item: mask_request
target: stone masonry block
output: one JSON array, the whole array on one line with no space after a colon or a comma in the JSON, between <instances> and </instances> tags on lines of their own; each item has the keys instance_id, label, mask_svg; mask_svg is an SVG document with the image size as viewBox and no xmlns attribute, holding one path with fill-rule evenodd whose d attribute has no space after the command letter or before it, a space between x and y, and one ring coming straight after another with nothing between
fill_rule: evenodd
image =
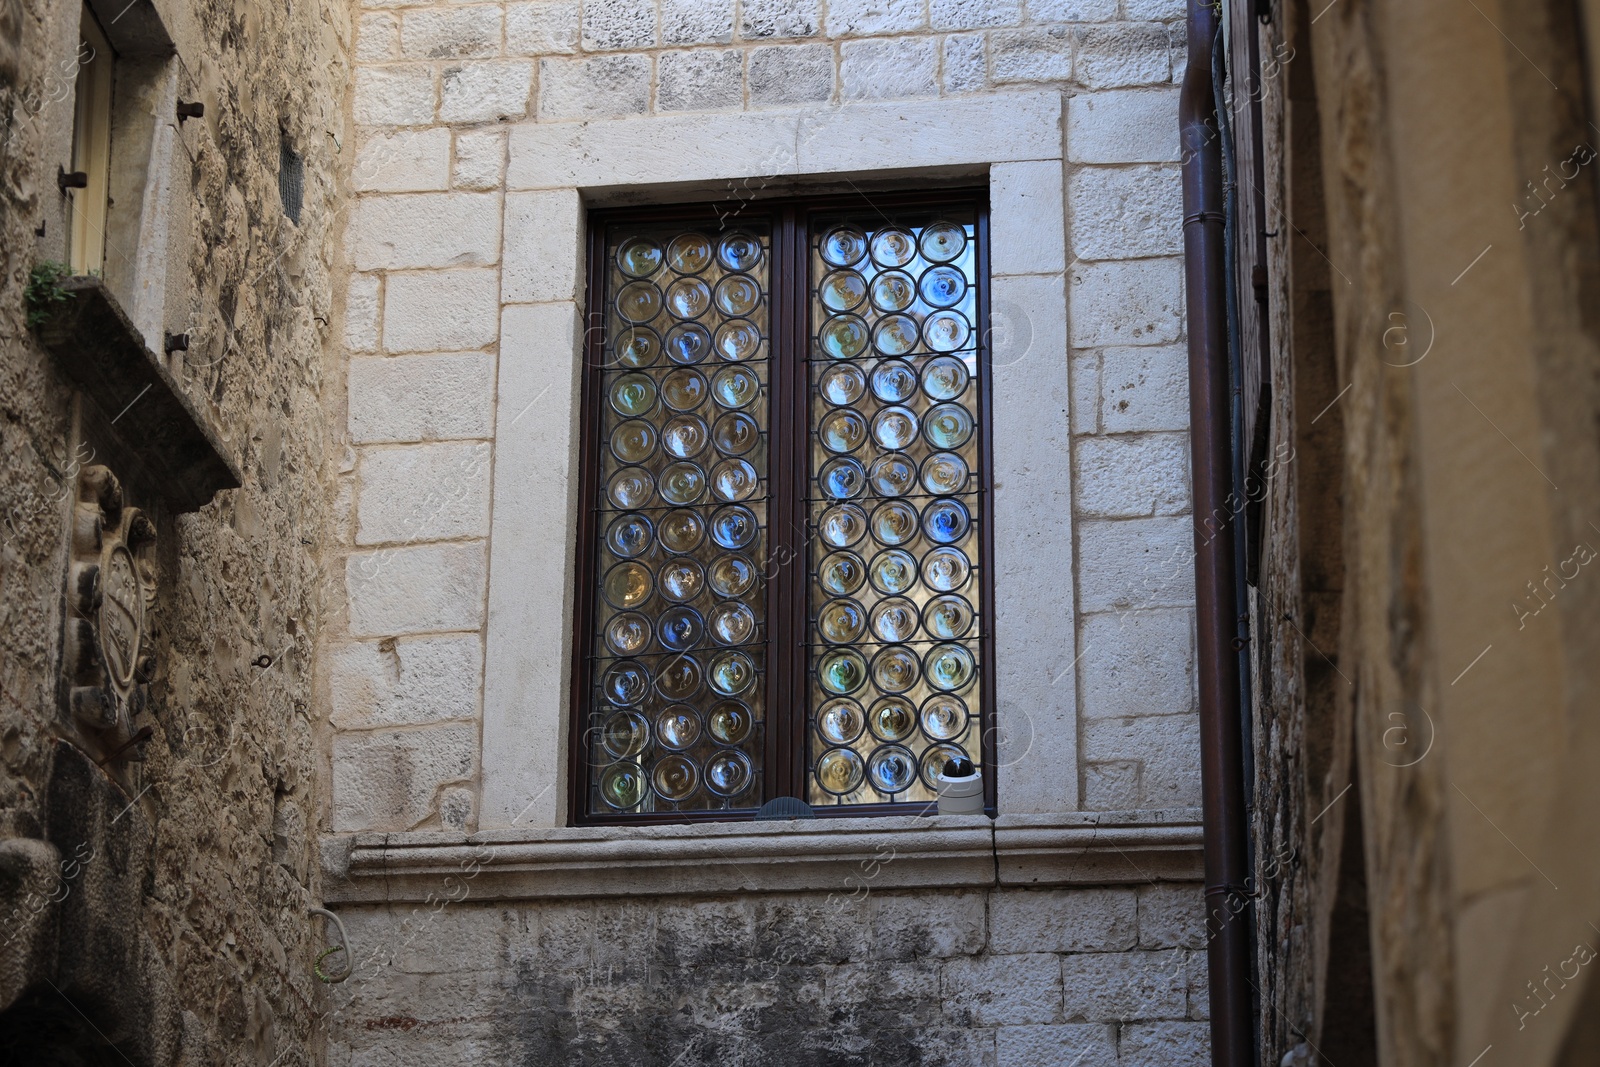
<instances>
[{"instance_id":1,"label":"stone masonry block","mask_svg":"<svg viewBox=\"0 0 1600 1067\"><path fill-rule=\"evenodd\" d=\"M867 957L870 941L867 903L859 898L852 899L848 893L827 894L809 894L787 897L762 895L751 899L750 905L754 926L754 957L780 966L863 962Z\"/></svg>"},{"instance_id":2,"label":"stone masonry block","mask_svg":"<svg viewBox=\"0 0 1600 1067\"><path fill-rule=\"evenodd\" d=\"M383 331L384 345L388 352L458 351L481 348L493 342L498 334L499 272L493 268L396 274L387 276Z\"/></svg>"},{"instance_id":3,"label":"stone masonry block","mask_svg":"<svg viewBox=\"0 0 1600 1067\"><path fill-rule=\"evenodd\" d=\"M830 0L827 13L826 30L829 37L841 37L908 32L924 28L926 24L923 0Z\"/></svg>"},{"instance_id":4,"label":"stone masonry block","mask_svg":"<svg viewBox=\"0 0 1600 1067\"><path fill-rule=\"evenodd\" d=\"M1142 21L1176 21L1186 18L1187 5L1183 0L1124 0L1125 11L1127 19Z\"/></svg>"},{"instance_id":5,"label":"stone masonry block","mask_svg":"<svg viewBox=\"0 0 1600 1067\"><path fill-rule=\"evenodd\" d=\"M1153 88L1121 90L1076 94L1068 99L1067 156L1072 162L1105 164L1175 162L1181 157L1178 136L1178 90Z\"/></svg>"},{"instance_id":6,"label":"stone masonry block","mask_svg":"<svg viewBox=\"0 0 1600 1067\"><path fill-rule=\"evenodd\" d=\"M360 453L356 544L406 543L488 536L491 447L487 442L452 442L422 445L366 447Z\"/></svg>"},{"instance_id":7,"label":"stone masonry block","mask_svg":"<svg viewBox=\"0 0 1600 1067\"><path fill-rule=\"evenodd\" d=\"M378 347L379 331L380 278L375 275L352 274L349 281L345 310L344 331L345 344L351 351L358 352L373 351Z\"/></svg>"},{"instance_id":8,"label":"stone masonry block","mask_svg":"<svg viewBox=\"0 0 1600 1067\"><path fill-rule=\"evenodd\" d=\"M474 717L478 714L482 665L482 640L477 634L429 636L411 639L357 642L334 649L329 657L330 721L341 730L366 727L416 725Z\"/></svg>"},{"instance_id":9,"label":"stone masonry block","mask_svg":"<svg viewBox=\"0 0 1600 1067\"><path fill-rule=\"evenodd\" d=\"M930 0L930 19L932 28L936 30L958 30L1011 26L1018 25L1022 16L1022 0Z\"/></svg>"},{"instance_id":10,"label":"stone masonry block","mask_svg":"<svg viewBox=\"0 0 1600 1067\"><path fill-rule=\"evenodd\" d=\"M1058 957L1047 953L1036 952L1024 955L960 957L945 961L941 977L941 991L946 1019L959 1026L986 1026L1057 1022L1060 1018L1061 1002L1060 967Z\"/></svg>"},{"instance_id":11,"label":"stone masonry block","mask_svg":"<svg viewBox=\"0 0 1600 1067\"><path fill-rule=\"evenodd\" d=\"M650 48L656 44L657 9L653 0L586 0L583 6L582 31L582 47L590 51L607 51Z\"/></svg>"},{"instance_id":12,"label":"stone masonry block","mask_svg":"<svg viewBox=\"0 0 1600 1067\"><path fill-rule=\"evenodd\" d=\"M981 91L987 84L987 61L984 36L980 34L962 34L946 36L943 47L943 87L946 94L961 94Z\"/></svg>"},{"instance_id":13,"label":"stone masonry block","mask_svg":"<svg viewBox=\"0 0 1600 1067\"><path fill-rule=\"evenodd\" d=\"M1180 170L1171 166L1138 166L1112 169L1093 167L1078 168L1071 181L1067 195L1073 218L1072 239L1074 254L1085 260L1127 259L1182 254L1182 191Z\"/></svg>"},{"instance_id":14,"label":"stone masonry block","mask_svg":"<svg viewBox=\"0 0 1600 1067\"><path fill-rule=\"evenodd\" d=\"M473 352L350 359L348 374L348 428L352 444L488 437L492 434L491 409L494 392L494 359L490 354Z\"/></svg>"},{"instance_id":15,"label":"stone masonry block","mask_svg":"<svg viewBox=\"0 0 1600 1067\"><path fill-rule=\"evenodd\" d=\"M1186 434L1162 434L1079 437L1075 443L1078 476L1074 479L1079 513L1096 517L1133 517L1180 514L1189 510L1190 487L1189 470L1189 442Z\"/></svg>"},{"instance_id":16,"label":"stone masonry block","mask_svg":"<svg viewBox=\"0 0 1600 1067\"><path fill-rule=\"evenodd\" d=\"M502 283L502 299L507 303L539 302L576 299L581 282L578 267L583 230L582 205L576 190L568 189L507 194L505 270Z\"/></svg>"},{"instance_id":17,"label":"stone masonry block","mask_svg":"<svg viewBox=\"0 0 1600 1067\"><path fill-rule=\"evenodd\" d=\"M492 265L499 257L501 207L499 194L449 192L406 194L365 197L356 202L346 233L346 248L356 270L468 267Z\"/></svg>"},{"instance_id":18,"label":"stone masonry block","mask_svg":"<svg viewBox=\"0 0 1600 1067\"><path fill-rule=\"evenodd\" d=\"M1116 19L1118 15L1117 0L1027 0L1027 12L1029 21L1038 23L1057 22L1101 22Z\"/></svg>"},{"instance_id":19,"label":"stone masonry block","mask_svg":"<svg viewBox=\"0 0 1600 1067\"><path fill-rule=\"evenodd\" d=\"M812 37L816 35L821 24L820 0L741 0L740 36L746 41Z\"/></svg>"},{"instance_id":20,"label":"stone masonry block","mask_svg":"<svg viewBox=\"0 0 1600 1067\"><path fill-rule=\"evenodd\" d=\"M1115 611L1138 607L1187 606L1194 602L1193 562L1194 549L1192 520L1182 516L1146 519L1114 521L1086 520L1079 523L1079 609L1084 612Z\"/></svg>"},{"instance_id":21,"label":"stone masonry block","mask_svg":"<svg viewBox=\"0 0 1600 1067\"><path fill-rule=\"evenodd\" d=\"M333 746L333 828L337 833L359 830L408 830L427 820L435 812L435 796L444 783L465 780L472 772L477 739L477 726L468 724L389 732L335 735Z\"/></svg>"},{"instance_id":22,"label":"stone masonry block","mask_svg":"<svg viewBox=\"0 0 1600 1067\"><path fill-rule=\"evenodd\" d=\"M477 630L482 624L487 552L483 543L446 543L353 552L346 560L346 583L352 637L381 637L438 631Z\"/></svg>"},{"instance_id":23,"label":"stone masonry block","mask_svg":"<svg viewBox=\"0 0 1600 1067\"><path fill-rule=\"evenodd\" d=\"M661 27L662 43L672 45L719 43L726 44L732 41L734 14L732 0L661 0Z\"/></svg>"},{"instance_id":24,"label":"stone masonry block","mask_svg":"<svg viewBox=\"0 0 1600 1067\"><path fill-rule=\"evenodd\" d=\"M904 1028L913 1028L924 1032L943 1023L940 990L940 963L936 960L917 960L913 962L850 964L830 969L826 974L823 1006L831 1023L865 1032L882 1032ZM881 1043L876 1050L881 1060L889 1050ZM966 1059L943 1062L966 1064ZM942 1053L949 1050L941 1044Z\"/></svg>"},{"instance_id":25,"label":"stone masonry block","mask_svg":"<svg viewBox=\"0 0 1600 1067\"><path fill-rule=\"evenodd\" d=\"M1192 616L1187 608L1095 614L1083 616L1079 671L1083 718L1127 717L1149 714L1184 714L1194 711L1195 697Z\"/></svg>"},{"instance_id":26,"label":"stone masonry block","mask_svg":"<svg viewBox=\"0 0 1600 1067\"><path fill-rule=\"evenodd\" d=\"M541 119L569 119L643 114L649 109L651 65L649 57L638 55L621 55L574 59L549 58L540 60L540 88L538 114Z\"/></svg>"},{"instance_id":27,"label":"stone masonry block","mask_svg":"<svg viewBox=\"0 0 1600 1067\"><path fill-rule=\"evenodd\" d=\"M1121 1029L1119 1067L1207 1067L1211 1061L1208 1023L1186 1022L1151 1022L1128 1025Z\"/></svg>"},{"instance_id":28,"label":"stone masonry block","mask_svg":"<svg viewBox=\"0 0 1600 1067\"><path fill-rule=\"evenodd\" d=\"M1207 954L1203 951L1189 951L1187 960L1188 1018L1192 1020L1209 1020L1209 976Z\"/></svg>"},{"instance_id":29,"label":"stone masonry block","mask_svg":"<svg viewBox=\"0 0 1600 1067\"><path fill-rule=\"evenodd\" d=\"M455 155L452 183L457 188L485 191L499 188L502 182L506 135L499 130L462 131L455 136Z\"/></svg>"},{"instance_id":30,"label":"stone masonry block","mask_svg":"<svg viewBox=\"0 0 1600 1067\"><path fill-rule=\"evenodd\" d=\"M1142 764L1140 806L1153 808L1197 806L1201 803L1199 765L1199 721L1197 715L1169 715L1089 721L1083 727L1083 752L1085 761L1136 760Z\"/></svg>"},{"instance_id":31,"label":"stone masonry block","mask_svg":"<svg viewBox=\"0 0 1600 1067\"><path fill-rule=\"evenodd\" d=\"M1082 889L1016 890L993 893L990 903L990 951L997 953L1064 952L1116 952L1134 948L1137 935L1136 900L1133 889L1092 888Z\"/></svg>"},{"instance_id":32,"label":"stone masonry block","mask_svg":"<svg viewBox=\"0 0 1600 1067\"><path fill-rule=\"evenodd\" d=\"M1186 954L1181 949L1155 952L1094 953L1069 955L1062 958L1064 1003L1063 1014L1068 1021L1095 1022L1159 1019L1185 1020L1187 1012Z\"/></svg>"},{"instance_id":33,"label":"stone masonry block","mask_svg":"<svg viewBox=\"0 0 1600 1067\"><path fill-rule=\"evenodd\" d=\"M1139 945L1143 948L1182 947L1192 949L1204 949L1206 944L1205 903L1203 888L1200 884L1178 883L1160 883L1139 887L1138 894Z\"/></svg>"},{"instance_id":34,"label":"stone masonry block","mask_svg":"<svg viewBox=\"0 0 1600 1067\"><path fill-rule=\"evenodd\" d=\"M454 123L481 122L522 118L527 114L533 75L532 65L526 62L495 60L459 63L445 68L441 78L440 121Z\"/></svg>"},{"instance_id":35,"label":"stone masonry block","mask_svg":"<svg viewBox=\"0 0 1600 1067\"><path fill-rule=\"evenodd\" d=\"M1071 425L1074 434L1091 434L1103 431L1099 421L1101 377L1101 354L1096 351L1074 353L1071 358L1070 370L1071 384Z\"/></svg>"},{"instance_id":36,"label":"stone masonry block","mask_svg":"<svg viewBox=\"0 0 1600 1067\"><path fill-rule=\"evenodd\" d=\"M358 149L351 173L352 186L360 192L412 192L448 189L449 178L450 134L445 128L420 130L398 130L377 134L364 140Z\"/></svg>"},{"instance_id":37,"label":"stone masonry block","mask_svg":"<svg viewBox=\"0 0 1600 1067\"><path fill-rule=\"evenodd\" d=\"M532 57L556 53L572 53L577 51L580 38L580 4L575 0L536 0L532 2L507 4L505 20L506 51L509 56Z\"/></svg>"},{"instance_id":38,"label":"stone masonry block","mask_svg":"<svg viewBox=\"0 0 1600 1067\"><path fill-rule=\"evenodd\" d=\"M869 898L872 930L872 960L909 960L974 955L982 951L987 938L987 894L982 891L946 891L933 898L920 895L893 893L872 893Z\"/></svg>"},{"instance_id":39,"label":"stone masonry block","mask_svg":"<svg viewBox=\"0 0 1600 1067\"><path fill-rule=\"evenodd\" d=\"M756 48L750 51L748 76L751 105L782 105L828 101L832 97L834 86L834 59L832 47L824 44L776 45Z\"/></svg>"},{"instance_id":40,"label":"stone masonry block","mask_svg":"<svg viewBox=\"0 0 1600 1067\"><path fill-rule=\"evenodd\" d=\"M399 58L400 52L400 22L394 15L384 12L372 12L361 15L358 24L355 57L359 63L379 63Z\"/></svg>"},{"instance_id":41,"label":"stone masonry block","mask_svg":"<svg viewBox=\"0 0 1600 1067\"><path fill-rule=\"evenodd\" d=\"M1074 264L1070 274L1071 334L1073 347L1128 344L1167 344L1179 339L1183 331L1182 261L1175 258Z\"/></svg>"},{"instance_id":42,"label":"stone masonry block","mask_svg":"<svg viewBox=\"0 0 1600 1067\"><path fill-rule=\"evenodd\" d=\"M1066 1024L1061 1025L1006 1026L996 1030L996 1067L1043 1067L1047 1065L1069 1065L1073 1067L1116 1067L1116 1027L1110 1024Z\"/></svg>"},{"instance_id":43,"label":"stone masonry block","mask_svg":"<svg viewBox=\"0 0 1600 1067\"><path fill-rule=\"evenodd\" d=\"M906 39L846 43L841 48L841 94L844 99L899 98L936 94L938 90L937 74L938 54L937 42L931 39Z\"/></svg>"},{"instance_id":44,"label":"stone masonry block","mask_svg":"<svg viewBox=\"0 0 1600 1067\"><path fill-rule=\"evenodd\" d=\"M991 201L1000 208L994 214L991 232L991 270L994 275L1059 273L1065 268L1065 250L1058 235L1064 232L1063 177L1060 162L1051 160L993 164L990 171Z\"/></svg>"},{"instance_id":45,"label":"stone masonry block","mask_svg":"<svg viewBox=\"0 0 1600 1067\"><path fill-rule=\"evenodd\" d=\"M990 33L991 75L995 84L1066 81L1072 77L1072 42L1068 27L1051 26Z\"/></svg>"},{"instance_id":46,"label":"stone masonry block","mask_svg":"<svg viewBox=\"0 0 1600 1067\"><path fill-rule=\"evenodd\" d=\"M431 66L424 64L359 69L355 71L352 117L357 126L402 126L429 125L434 121L435 107L434 73Z\"/></svg>"},{"instance_id":47,"label":"stone masonry block","mask_svg":"<svg viewBox=\"0 0 1600 1067\"><path fill-rule=\"evenodd\" d=\"M1154 23L1117 23L1104 26L1080 27L1075 31L1076 73L1079 82L1087 88L1097 90L1166 83L1170 78L1170 43L1167 27Z\"/></svg>"},{"instance_id":48,"label":"stone masonry block","mask_svg":"<svg viewBox=\"0 0 1600 1067\"><path fill-rule=\"evenodd\" d=\"M743 103L743 70L742 53L737 50L695 50L662 52L657 58L657 108L662 111L707 111L740 108Z\"/></svg>"},{"instance_id":49,"label":"stone masonry block","mask_svg":"<svg viewBox=\"0 0 1600 1067\"><path fill-rule=\"evenodd\" d=\"M498 5L479 4L408 11L403 16L401 35L402 53L408 59L448 59L495 56L499 53L502 35L502 11Z\"/></svg>"},{"instance_id":50,"label":"stone masonry block","mask_svg":"<svg viewBox=\"0 0 1600 1067\"><path fill-rule=\"evenodd\" d=\"M1107 761L1084 764L1084 809L1098 811L1120 811L1133 810L1139 808L1142 792L1141 777L1142 765L1137 761Z\"/></svg>"},{"instance_id":51,"label":"stone masonry block","mask_svg":"<svg viewBox=\"0 0 1600 1067\"><path fill-rule=\"evenodd\" d=\"M1145 346L1106 348L1102 354L1102 382L1101 419L1103 433L1117 433L1144 431L1187 431L1189 425L1188 350L1182 345L1153 347Z\"/></svg>"}]
</instances>

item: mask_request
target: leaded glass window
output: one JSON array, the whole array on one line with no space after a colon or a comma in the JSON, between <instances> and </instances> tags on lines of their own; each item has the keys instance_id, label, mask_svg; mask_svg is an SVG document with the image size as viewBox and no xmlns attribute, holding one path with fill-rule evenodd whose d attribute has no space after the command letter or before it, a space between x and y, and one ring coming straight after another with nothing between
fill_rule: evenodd
<instances>
[{"instance_id":1,"label":"leaded glass window","mask_svg":"<svg viewBox=\"0 0 1600 1067\"><path fill-rule=\"evenodd\" d=\"M574 673L573 816L579 822L749 817L767 799L799 796L823 814L921 812L936 798L935 776L955 755L988 765L991 682L985 668L991 610L986 515L985 210L981 195L879 197L594 214L590 238L589 311L583 420L584 517L580 534L579 641Z\"/></svg>"}]
</instances>

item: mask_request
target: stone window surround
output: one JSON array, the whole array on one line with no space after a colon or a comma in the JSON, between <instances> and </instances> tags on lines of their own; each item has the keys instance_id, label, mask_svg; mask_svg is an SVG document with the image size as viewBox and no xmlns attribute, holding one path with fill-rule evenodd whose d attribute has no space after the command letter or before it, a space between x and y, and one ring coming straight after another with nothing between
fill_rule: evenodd
<instances>
[{"instance_id":1,"label":"stone window surround","mask_svg":"<svg viewBox=\"0 0 1600 1067\"><path fill-rule=\"evenodd\" d=\"M1064 196L1064 98L1058 91L1040 91L960 101L849 104L827 109L617 119L513 127L507 163L500 369L497 398L482 747L481 829L558 827L567 823L568 686L576 513L580 345L585 209L598 203L746 197L796 181L836 182L987 179L990 197L994 453L995 625L998 810L1003 816L1073 811L1078 808L1076 686L1051 682L1075 649ZM562 532L562 556L551 552L552 517Z\"/></svg>"}]
</instances>

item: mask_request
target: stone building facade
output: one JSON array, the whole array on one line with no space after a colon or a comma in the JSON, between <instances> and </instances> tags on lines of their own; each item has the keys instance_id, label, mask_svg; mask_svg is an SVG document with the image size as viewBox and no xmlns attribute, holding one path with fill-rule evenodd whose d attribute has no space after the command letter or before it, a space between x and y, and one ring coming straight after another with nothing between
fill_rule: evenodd
<instances>
[{"instance_id":1,"label":"stone building facade","mask_svg":"<svg viewBox=\"0 0 1600 1067\"><path fill-rule=\"evenodd\" d=\"M351 109L354 156L342 324L349 369L329 420L350 444L338 484L339 561L319 680L330 757L325 877L365 965L335 996L329 1061L653 1063L1201 1063L1207 1055L1199 835L1176 120L1183 5L1168 3L539 3L366 6L358 11ZM883 818L657 827L569 826L568 711L572 659L587 211L610 206L714 200L738 206L799 192L950 187L987 189L994 326L998 818Z\"/></svg>"}]
</instances>

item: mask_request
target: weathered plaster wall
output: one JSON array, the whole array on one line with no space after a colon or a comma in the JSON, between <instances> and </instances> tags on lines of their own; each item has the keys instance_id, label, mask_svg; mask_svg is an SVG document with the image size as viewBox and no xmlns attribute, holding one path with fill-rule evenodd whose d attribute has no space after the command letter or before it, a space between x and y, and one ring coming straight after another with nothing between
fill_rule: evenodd
<instances>
[{"instance_id":1,"label":"weathered plaster wall","mask_svg":"<svg viewBox=\"0 0 1600 1067\"><path fill-rule=\"evenodd\" d=\"M319 812L308 677L324 593L317 552L329 513L321 398L338 224L334 161L344 140L341 100L351 26L343 5L158 4L178 54L158 64L165 90L137 103L150 143L113 139L113 170L158 148L153 194L136 235L123 225L141 202L117 194L105 273L123 306L154 331L189 332L193 344L168 364L244 472L245 484L191 515L163 512L157 486L132 486L135 502L156 512L160 552L151 709L134 724L152 727L138 793L109 809L83 813L101 851L84 867L60 868L61 857L18 841L42 836L54 737L72 733L57 707L55 689L72 485L85 458L73 436L72 387L24 324L23 286L35 262L65 259L65 199L56 188L57 167L69 163L79 6L9 0L0 7L0 106L9 140L0 156L0 494L0 848L8 875L43 872L37 884L7 884L1 927L8 938L55 914L49 897L94 901L86 929L132 936L148 955L139 971L88 954L101 982L133 992L156 980L171 995L145 1024L159 1031L155 1045L193 1064L314 1062L320 1040L311 1023L319 987L309 972L323 935L304 909L317 899L311 836ZM304 212L297 227L286 218L277 187L281 138L305 158ZM6 947L0 1004L17 996L23 953ZM206 118L177 124L173 96L205 103ZM113 451L92 458L126 474L126 456Z\"/></svg>"}]
</instances>

